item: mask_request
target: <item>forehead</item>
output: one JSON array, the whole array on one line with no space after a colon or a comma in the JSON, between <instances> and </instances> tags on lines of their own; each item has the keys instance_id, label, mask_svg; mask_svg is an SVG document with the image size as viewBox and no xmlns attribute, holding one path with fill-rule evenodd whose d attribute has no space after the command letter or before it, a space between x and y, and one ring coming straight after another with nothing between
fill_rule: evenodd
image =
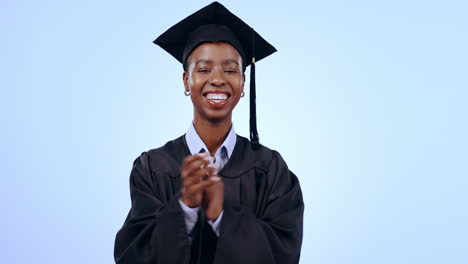
<instances>
[{"instance_id":1,"label":"forehead","mask_svg":"<svg viewBox=\"0 0 468 264\"><path fill-rule=\"evenodd\" d=\"M233 60L238 61L242 59L240 53L231 44L224 42L218 42L214 43L204 43L195 48L192 52L189 57L190 57L192 62L196 62L198 60L209 60L213 61L226 60Z\"/></svg>"}]
</instances>

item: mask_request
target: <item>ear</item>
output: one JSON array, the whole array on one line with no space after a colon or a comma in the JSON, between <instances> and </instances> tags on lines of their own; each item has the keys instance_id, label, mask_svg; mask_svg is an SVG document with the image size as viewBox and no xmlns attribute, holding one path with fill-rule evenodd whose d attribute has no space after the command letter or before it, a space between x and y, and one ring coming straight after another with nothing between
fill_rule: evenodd
<instances>
[{"instance_id":1,"label":"ear","mask_svg":"<svg viewBox=\"0 0 468 264\"><path fill-rule=\"evenodd\" d=\"M242 77L242 87L241 94L244 93L245 83L245 74L243 74Z\"/></svg>"},{"instance_id":2,"label":"ear","mask_svg":"<svg viewBox=\"0 0 468 264\"><path fill-rule=\"evenodd\" d=\"M188 91L190 90L188 83L188 78L189 76L187 72L185 70L183 73L182 79L183 77L183 82L185 90Z\"/></svg>"},{"instance_id":3,"label":"ear","mask_svg":"<svg viewBox=\"0 0 468 264\"><path fill-rule=\"evenodd\" d=\"M245 85L245 81L246 77L244 72L242 75L242 93L244 90Z\"/></svg>"}]
</instances>

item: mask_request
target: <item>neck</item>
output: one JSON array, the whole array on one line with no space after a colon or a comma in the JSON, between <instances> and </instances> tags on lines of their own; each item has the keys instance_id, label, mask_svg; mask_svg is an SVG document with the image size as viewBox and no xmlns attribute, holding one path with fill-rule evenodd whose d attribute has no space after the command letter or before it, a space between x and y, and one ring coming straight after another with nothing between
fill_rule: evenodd
<instances>
[{"instance_id":1,"label":"neck","mask_svg":"<svg viewBox=\"0 0 468 264\"><path fill-rule=\"evenodd\" d=\"M214 156L216 152L220 147L224 141L232 125L232 122L230 118L222 121L213 123L209 121L195 118L193 123L195 129L197 133L205 144L209 151L212 156Z\"/></svg>"}]
</instances>

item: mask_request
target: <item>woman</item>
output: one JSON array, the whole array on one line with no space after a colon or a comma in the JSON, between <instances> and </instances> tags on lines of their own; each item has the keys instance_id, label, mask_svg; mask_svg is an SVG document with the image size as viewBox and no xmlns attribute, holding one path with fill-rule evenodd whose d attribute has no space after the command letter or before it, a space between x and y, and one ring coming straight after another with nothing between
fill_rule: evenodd
<instances>
[{"instance_id":1,"label":"woman","mask_svg":"<svg viewBox=\"0 0 468 264\"><path fill-rule=\"evenodd\" d=\"M298 263L302 239L303 200L297 177L289 170L279 153L259 145L255 117L255 82L251 79L251 141L235 134L232 124L232 111L244 94L245 68L250 65L253 79L255 74L254 62L277 51L246 24L218 3L214 2L183 20L158 37L155 42L171 54L184 65L183 81L186 95L191 97L194 111L193 123L186 134L158 148L145 152L135 160L130 179L132 207L123 226L116 236L114 257L118 263Z\"/></svg>"}]
</instances>

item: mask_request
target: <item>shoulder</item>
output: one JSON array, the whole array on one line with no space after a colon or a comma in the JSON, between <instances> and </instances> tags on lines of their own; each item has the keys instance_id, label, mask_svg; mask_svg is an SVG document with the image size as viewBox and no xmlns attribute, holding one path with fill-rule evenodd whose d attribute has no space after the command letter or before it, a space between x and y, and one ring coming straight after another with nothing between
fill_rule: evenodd
<instances>
[{"instance_id":1,"label":"shoulder","mask_svg":"<svg viewBox=\"0 0 468 264\"><path fill-rule=\"evenodd\" d=\"M255 176L255 181L264 182L269 186L271 197L278 197L286 193L293 188L300 188L298 179L294 173L289 168L279 152L262 145L259 149L254 149L251 145L250 141L244 137L238 136L238 149L240 150L237 157L241 166L242 170L232 175L238 175L242 177L248 177Z\"/></svg>"},{"instance_id":2,"label":"shoulder","mask_svg":"<svg viewBox=\"0 0 468 264\"><path fill-rule=\"evenodd\" d=\"M251 144L250 140L242 136L238 135L237 136L238 142L236 143L240 145L240 148L244 150L247 155L251 155L259 159L272 160L272 159L281 158L281 156L279 152L264 145L261 145L259 149L254 149L251 145Z\"/></svg>"},{"instance_id":3,"label":"shoulder","mask_svg":"<svg viewBox=\"0 0 468 264\"><path fill-rule=\"evenodd\" d=\"M133 166L142 167L153 172L155 171L170 172L178 169L183 159L186 155L187 149L183 135L177 138L166 143L162 147L154 148L143 152L133 161Z\"/></svg>"},{"instance_id":4,"label":"shoulder","mask_svg":"<svg viewBox=\"0 0 468 264\"><path fill-rule=\"evenodd\" d=\"M237 137L238 141L236 145L238 145L238 148L242 154L244 160L249 160L255 163L255 167L266 170L274 164L280 164L286 167L286 163L279 152L270 148L266 146L262 145L258 149L254 149L251 144L249 139L238 135Z\"/></svg>"}]
</instances>

